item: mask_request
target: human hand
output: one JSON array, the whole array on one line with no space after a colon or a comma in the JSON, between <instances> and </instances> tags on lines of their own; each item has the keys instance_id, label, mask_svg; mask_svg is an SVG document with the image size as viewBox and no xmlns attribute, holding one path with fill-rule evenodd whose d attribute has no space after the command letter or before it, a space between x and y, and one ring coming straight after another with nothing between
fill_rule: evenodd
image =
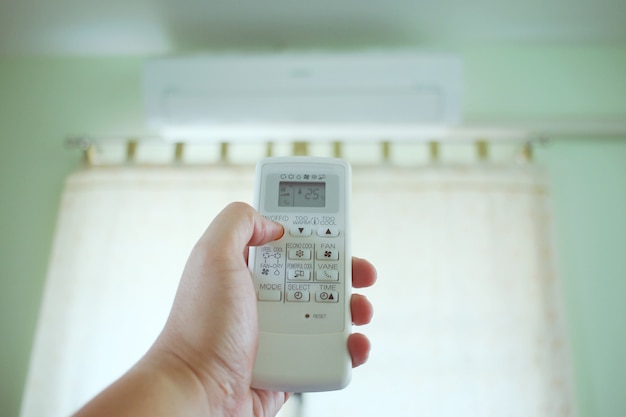
<instances>
[{"instance_id":1,"label":"human hand","mask_svg":"<svg viewBox=\"0 0 626 417\"><path fill-rule=\"evenodd\" d=\"M201 238L192 253L184 273L170 319L161 340L168 349L175 349L197 372L206 387L210 403L217 403L226 397L234 415L274 415L287 398L285 393L250 390L251 375L256 351L258 334L256 300L246 260L247 247L261 245L280 238L284 232L281 226L262 217L248 205L236 203L229 206L218 215ZM355 288L372 285L376 277L374 268L366 261L355 258L353 262L353 281ZM366 361L370 346L367 338L360 334L354 334L349 337L348 347L355 367ZM372 315L372 308L366 298L360 295L353 295L351 302L353 320L356 325L369 323Z\"/></svg>"},{"instance_id":2,"label":"human hand","mask_svg":"<svg viewBox=\"0 0 626 417\"><path fill-rule=\"evenodd\" d=\"M242 203L233 203L219 213L196 244L186 264L169 318L160 336L145 357L114 386L126 399L126 403L134 402L134 411L143 412L147 410L131 392L143 393L153 398L149 405L151 415L181 415L240 416L274 416L289 397L289 393L258 390L250 388L258 335L256 299L247 263L248 247L261 245L280 238L284 232L282 226L264 218L251 207ZM370 262L353 257L353 286L359 288L372 286L376 279L376 272ZM355 333L350 336L347 343L354 367L359 366L367 360L371 344L365 335ZM354 294L350 302L354 325L368 324L371 319L373 310L368 300L363 295ZM150 389L150 378L159 383L159 390ZM117 400L109 392L106 396L110 405ZM121 409L107 407L107 411L122 410L130 414L128 408Z\"/></svg>"}]
</instances>

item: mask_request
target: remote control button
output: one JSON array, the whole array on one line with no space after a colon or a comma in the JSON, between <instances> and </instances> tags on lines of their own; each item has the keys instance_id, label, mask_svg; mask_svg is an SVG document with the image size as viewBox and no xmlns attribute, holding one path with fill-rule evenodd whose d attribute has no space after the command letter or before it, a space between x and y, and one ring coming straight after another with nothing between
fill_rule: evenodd
<instances>
[{"instance_id":1,"label":"remote control button","mask_svg":"<svg viewBox=\"0 0 626 417\"><path fill-rule=\"evenodd\" d=\"M289 269L288 272L288 279L291 280L306 281L310 280L311 275L311 271L309 270L297 269Z\"/></svg>"},{"instance_id":2,"label":"remote control button","mask_svg":"<svg viewBox=\"0 0 626 417\"><path fill-rule=\"evenodd\" d=\"M316 274L316 280L319 281L338 281L338 279L339 275L337 270L318 270Z\"/></svg>"},{"instance_id":3,"label":"remote control button","mask_svg":"<svg viewBox=\"0 0 626 417\"><path fill-rule=\"evenodd\" d=\"M272 261L280 261L283 253L277 252L264 251L262 254L263 258L266 262L271 260Z\"/></svg>"},{"instance_id":4,"label":"remote control button","mask_svg":"<svg viewBox=\"0 0 626 417\"><path fill-rule=\"evenodd\" d=\"M339 253L337 250L329 249L323 249L316 252L316 259L319 260L337 261L339 258Z\"/></svg>"},{"instance_id":5,"label":"remote control button","mask_svg":"<svg viewBox=\"0 0 626 417\"><path fill-rule=\"evenodd\" d=\"M310 300L310 293L307 291L295 290L297 291L289 291L287 294L287 301L292 302L309 302Z\"/></svg>"},{"instance_id":6,"label":"remote control button","mask_svg":"<svg viewBox=\"0 0 626 417\"><path fill-rule=\"evenodd\" d=\"M260 289L258 292L258 300L261 301L281 301L282 293L280 290L272 290Z\"/></svg>"},{"instance_id":7,"label":"remote control button","mask_svg":"<svg viewBox=\"0 0 626 417\"><path fill-rule=\"evenodd\" d=\"M311 250L309 249L289 249L289 254L288 252L289 259L296 260L310 260L311 258Z\"/></svg>"},{"instance_id":8,"label":"remote control button","mask_svg":"<svg viewBox=\"0 0 626 417\"><path fill-rule=\"evenodd\" d=\"M296 237L306 237L311 235L312 234L312 230L310 226L294 226L290 228L290 235Z\"/></svg>"},{"instance_id":9,"label":"remote control button","mask_svg":"<svg viewBox=\"0 0 626 417\"><path fill-rule=\"evenodd\" d=\"M337 303L338 301L338 292L334 291L320 291L316 293L316 296L315 300L316 302L327 303Z\"/></svg>"},{"instance_id":10,"label":"remote control button","mask_svg":"<svg viewBox=\"0 0 626 417\"><path fill-rule=\"evenodd\" d=\"M317 235L321 237L336 237L339 235L339 231L338 227L334 226L324 226L317 229Z\"/></svg>"}]
</instances>

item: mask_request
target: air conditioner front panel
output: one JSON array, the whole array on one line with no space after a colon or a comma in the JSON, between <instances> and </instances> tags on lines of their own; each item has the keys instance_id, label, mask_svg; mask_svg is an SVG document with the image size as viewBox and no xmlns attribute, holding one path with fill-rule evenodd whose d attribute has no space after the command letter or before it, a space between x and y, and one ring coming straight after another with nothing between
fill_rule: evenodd
<instances>
[{"instance_id":1,"label":"air conditioner front panel","mask_svg":"<svg viewBox=\"0 0 626 417\"><path fill-rule=\"evenodd\" d=\"M254 54L211 55L186 58L167 58L147 61L144 70L144 94L149 126L161 132L193 129L196 133L204 130L228 132L230 137L236 137L240 126L267 127L267 132L273 126L324 126L324 131L332 134L334 126L404 126L451 126L461 122L461 100L462 68L461 61L455 56L437 54L391 53L370 53ZM345 131L338 127L337 132Z\"/></svg>"},{"instance_id":2,"label":"air conditioner front panel","mask_svg":"<svg viewBox=\"0 0 626 417\"><path fill-rule=\"evenodd\" d=\"M335 92L280 94L214 94L192 93L184 94L170 93L164 100L162 113L168 122L177 125L212 126L222 123L226 124L241 123L262 123L270 121L274 123L334 123L341 124L378 122L379 123L436 123L444 117L443 98L440 91L426 88L403 92L381 92L369 93L361 91L339 93Z\"/></svg>"}]
</instances>

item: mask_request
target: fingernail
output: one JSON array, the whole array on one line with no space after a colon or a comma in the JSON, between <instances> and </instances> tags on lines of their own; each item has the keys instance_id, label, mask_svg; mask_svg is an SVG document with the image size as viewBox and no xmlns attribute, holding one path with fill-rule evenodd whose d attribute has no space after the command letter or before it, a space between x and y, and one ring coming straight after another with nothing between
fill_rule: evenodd
<instances>
[{"instance_id":1,"label":"fingernail","mask_svg":"<svg viewBox=\"0 0 626 417\"><path fill-rule=\"evenodd\" d=\"M280 226L281 230L281 231L280 235L274 240L278 240L280 239L284 236L285 232L284 226L282 224L275 222L276 225Z\"/></svg>"}]
</instances>

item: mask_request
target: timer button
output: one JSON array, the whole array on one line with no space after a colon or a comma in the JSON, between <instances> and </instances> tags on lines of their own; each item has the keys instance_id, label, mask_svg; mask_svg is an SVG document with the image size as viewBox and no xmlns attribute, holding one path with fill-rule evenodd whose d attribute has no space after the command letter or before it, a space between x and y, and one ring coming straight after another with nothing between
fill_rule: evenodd
<instances>
[{"instance_id":1,"label":"timer button","mask_svg":"<svg viewBox=\"0 0 626 417\"><path fill-rule=\"evenodd\" d=\"M321 291L316 293L315 301L319 303L337 303L338 301L338 292L334 291Z\"/></svg>"}]
</instances>

